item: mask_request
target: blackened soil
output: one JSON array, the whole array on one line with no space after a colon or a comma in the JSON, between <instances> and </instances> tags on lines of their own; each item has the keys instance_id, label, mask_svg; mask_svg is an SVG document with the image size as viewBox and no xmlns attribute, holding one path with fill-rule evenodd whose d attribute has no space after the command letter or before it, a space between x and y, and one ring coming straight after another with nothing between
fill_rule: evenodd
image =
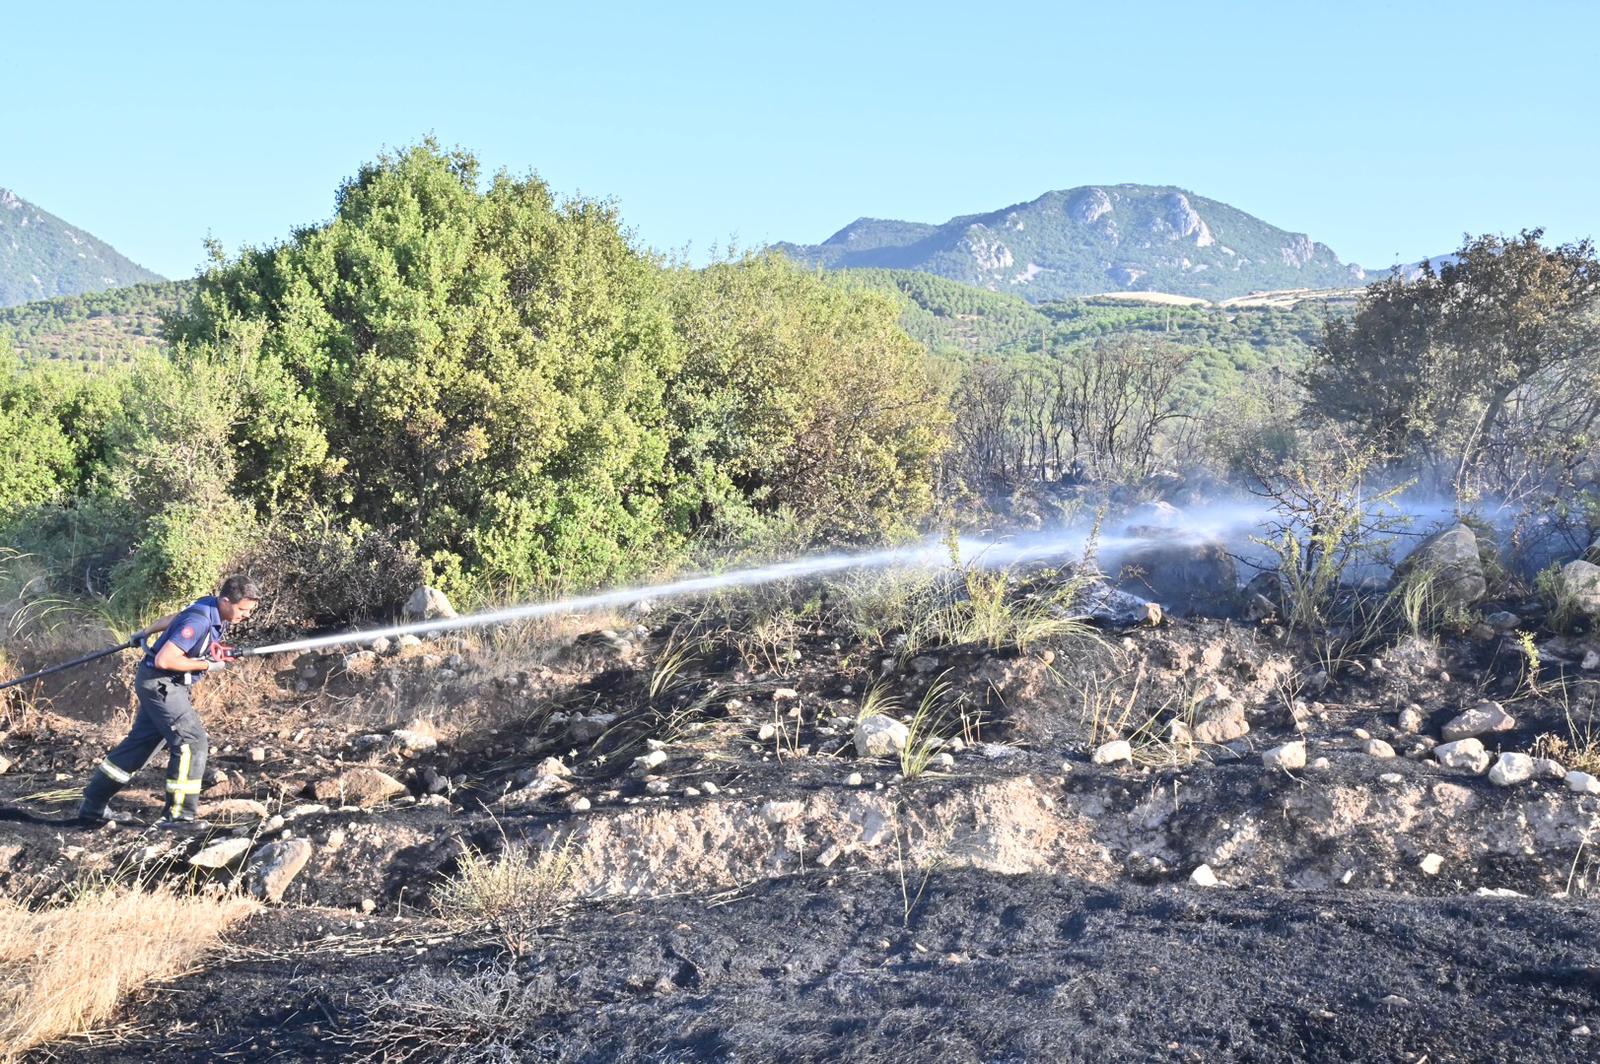
<instances>
[{"instance_id":1,"label":"blackened soil","mask_svg":"<svg viewBox=\"0 0 1600 1064\"><path fill-rule=\"evenodd\" d=\"M355 932L350 915L304 910L267 913L253 920L231 955L211 970L129 1007L144 1035L112 1046L72 1047L73 1057L100 1061L346 1058L382 1048L385 1024L367 1025L363 993L418 968L469 975L489 965L512 963L519 976L556 986L542 1020L511 1038L519 1057L568 1061L1407 1061L1594 1061L1600 1042L1572 1029L1600 1027L1600 910L1590 903L1478 898L1424 899L1365 894L1092 886L1067 878L936 871L928 877L817 875L766 882L737 897L584 906L547 927L514 963L481 938L427 942L427 924L376 921ZM415 1059L441 1059L436 1047L388 1046L421 1052Z\"/></svg>"}]
</instances>

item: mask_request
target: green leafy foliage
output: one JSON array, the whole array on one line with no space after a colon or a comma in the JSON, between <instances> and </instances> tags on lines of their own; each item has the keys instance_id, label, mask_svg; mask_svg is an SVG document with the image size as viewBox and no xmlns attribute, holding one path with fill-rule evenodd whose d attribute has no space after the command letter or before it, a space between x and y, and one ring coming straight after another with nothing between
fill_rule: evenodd
<instances>
[{"instance_id":1,"label":"green leafy foliage","mask_svg":"<svg viewBox=\"0 0 1600 1064\"><path fill-rule=\"evenodd\" d=\"M0 335L9 335L16 354L26 362L55 361L92 368L133 361L138 355L161 351L162 319L188 300L193 290L193 281L138 283L105 291L61 297L0 309Z\"/></svg>"}]
</instances>

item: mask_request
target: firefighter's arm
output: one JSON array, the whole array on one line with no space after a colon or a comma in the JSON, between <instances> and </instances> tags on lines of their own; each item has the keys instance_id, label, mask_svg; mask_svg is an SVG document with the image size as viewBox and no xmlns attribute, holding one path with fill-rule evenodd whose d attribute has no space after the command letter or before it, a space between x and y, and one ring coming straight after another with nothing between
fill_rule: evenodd
<instances>
[{"instance_id":1,"label":"firefighter's arm","mask_svg":"<svg viewBox=\"0 0 1600 1064\"><path fill-rule=\"evenodd\" d=\"M174 641L170 640L163 645L157 654L154 664L157 669L178 672L198 672L210 670L216 664L208 659L191 657Z\"/></svg>"},{"instance_id":2,"label":"firefighter's arm","mask_svg":"<svg viewBox=\"0 0 1600 1064\"><path fill-rule=\"evenodd\" d=\"M129 641L130 645L138 645L144 643L152 636L163 632L171 625L178 615L172 614L161 618L149 625L131 633Z\"/></svg>"}]
</instances>

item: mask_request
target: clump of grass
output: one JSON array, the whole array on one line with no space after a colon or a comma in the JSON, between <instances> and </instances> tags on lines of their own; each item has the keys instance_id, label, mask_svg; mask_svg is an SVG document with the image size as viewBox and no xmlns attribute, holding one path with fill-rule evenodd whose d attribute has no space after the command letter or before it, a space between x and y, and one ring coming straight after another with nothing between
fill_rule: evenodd
<instances>
[{"instance_id":1,"label":"clump of grass","mask_svg":"<svg viewBox=\"0 0 1600 1064\"><path fill-rule=\"evenodd\" d=\"M361 1025L345 1039L363 1051L356 1060L402 1062L418 1059L449 1061L453 1064L499 1064L504 1061L538 1059L538 1023L557 1009L556 993L550 976L534 977L526 982L510 969L494 967L469 974L438 974L425 970L409 972L394 983L368 991Z\"/></svg>"},{"instance_id":2,"label":"clump of grass","mask_svg":"<svg viewBox=\"0 0 1600 1064\"><path fill-rule=\"evenodd\" d=\"M89 1030L110 1020L122 998L151 982L174 977L191 970L227 929L255 910L253 901L184 896L168 888L137 891L98 885L79 892L65 905L32 911L10 900L0 900L0 1059L9 1060L42 1043Z\"/></svg>"},{"instance_id":3,"label":"clump of grass","mask_svg":"<svg viewBox=\"0 0 1600 1064\"><path fill-rule=\"evenodd\" d=\"M949 696L953 686L947 678L949 670L945 671L925 692L908 726L908 735L900 757L902 775L908 779L922 775L935 755L944 744L944 738L939 733L949 725L952 714Z\"/></svg>"},{"instance_id":4,"label":"clump of grass","mask_svg":"<svg viewBox=\"0 0 1600 1064\"><path fill-rule=\"evenodd\" d=\"M1549 690L1552 697L1559 698L1563 706L1566 734L1546 733L1537 737L1533 745L1534 756L1551 758L1569 769L1573 769L1600 776L1600 722L1596 721L1597 700L1592 696L1581 703L1575 700L1567 683L1561 683Z\"/></svg>"},{"instance_id":5,"label":"clump of grass","mask_svg":"<svg viewBox=\"0 0 1600 1064\"><path fill-rule=\"evenodd\" d=\"M577 862L570 841L537 852L522 844L507 844L493 854L465 845L455 874L437 889L434 896L435 909L444 920L459 927L496 926L521 928L538 921L572 900L572 886Z\"/></svg>"},{"instance_id":6,"label":"clump of grass","mask_svg":"<svg viewBox=\"0 0 1600 1064\"><path fill-rule=\"evenodd\" d=\"M1079 703L1081 719L1087 730L1090 750L1113 740L1126 739L1132 748L1134 762L1150 765L1183 765L1199 755L1192 743L1174 740L1172 729L1174 721L1192 729L1199 700L1193 691L1179 687L1164 691L1154 690L1147 682L1146 666L1142 660L1132 672L1089 673L1072 678L1057 675L1061 683Z\"/></svg>"}]
</instances>

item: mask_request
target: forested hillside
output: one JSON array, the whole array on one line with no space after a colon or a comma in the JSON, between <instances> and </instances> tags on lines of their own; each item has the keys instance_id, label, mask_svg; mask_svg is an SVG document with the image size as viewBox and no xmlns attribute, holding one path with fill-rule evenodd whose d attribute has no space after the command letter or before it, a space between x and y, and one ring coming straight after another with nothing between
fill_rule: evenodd
<instances>
[{"instance_id":1,"label":"forested hillside","mask_svg":"<svg viewBox=\"0 0 1600 1064\"><path fill-rule=\"evenodd\" d=\"M0 308L0 334L8 337L14 351L23 359L56 361L96 366L129 361L140 354L160 350L162 317L180 307L194 291L192 280L135 284L120 288Z\"/></svg>"}]
</instances>

